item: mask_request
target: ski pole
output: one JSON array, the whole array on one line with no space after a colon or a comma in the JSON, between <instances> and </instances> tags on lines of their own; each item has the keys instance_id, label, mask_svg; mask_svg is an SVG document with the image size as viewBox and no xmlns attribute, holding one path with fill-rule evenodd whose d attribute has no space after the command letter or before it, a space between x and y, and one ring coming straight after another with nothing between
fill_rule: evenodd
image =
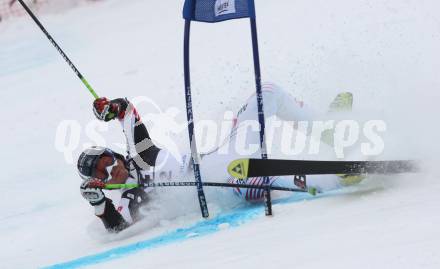
<instances>
[{"instance_id":1,"label":"ski pole","mask_svg":"<svg viewBox=\"0 0 440 269\"><path fill-rule=\"evenodd\" d=\"M29 8L23 1L24 0L18 0L23 7L30 16L39 27L46 36L48 39L61 55L75 73L86 87L89 91L94 97L96 99L100 98L99 97L91 86L88 82L82 75L73 63L59 46L56 42L43 26L38 19Z\"/></svg>"},{"instance_id":2,"label":"ski pole","mask_svg":"<svg viewBox=\"0 0 440 269\"><path fill-rule=\"evenodd\" d=\"M105 189L110 190L115 189L132 188L136 188L142 185L138 184L105 184L104 190Z\"/></svg>"},{"instance_id":3,"label":"ski pole","mask_svg":"<svg viewBox=\"0 0 440 269\"><path fill-rule=\"evenodd\" d=\"M179 187L192 186L196 186L197 182L161 182L157 183L135 184L106 184L104 188L108 190L117 189L128 188L145 187L143 188L152 187ZM263 185L262 186L247 184L221 183L214 182L202 182L202 186L217 187L242 188L259 189L265 189L269 187ZM294 188L273 186L269 186L270 190L287 191L294 192L300 192L309 193L312 195L316 195L317 191L316 188L312 188L312 187L305 189Z\"/></svg>"}]
</instances>

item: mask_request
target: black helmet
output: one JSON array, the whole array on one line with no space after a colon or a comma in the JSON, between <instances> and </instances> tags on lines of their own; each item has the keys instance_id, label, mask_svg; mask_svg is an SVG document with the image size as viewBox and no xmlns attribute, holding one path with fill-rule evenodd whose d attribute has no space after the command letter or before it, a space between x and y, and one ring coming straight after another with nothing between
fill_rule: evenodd
<instances>
[{"instance_id":1,"label":"black helmet","mask_svg":"<svg viewBox=\"0 0 440 269\"><path fill-rule=\"evenodd\" d=\"M77 165L78 171L81 177L85 180L90 179L95 177L95 169L98 162L101 156L108 156L114 158L120 158L124 159L122 155L118 154L107 148L98 146L94 146L87 149L82 152L78 159Z\"/></svg>"}]
</instances>

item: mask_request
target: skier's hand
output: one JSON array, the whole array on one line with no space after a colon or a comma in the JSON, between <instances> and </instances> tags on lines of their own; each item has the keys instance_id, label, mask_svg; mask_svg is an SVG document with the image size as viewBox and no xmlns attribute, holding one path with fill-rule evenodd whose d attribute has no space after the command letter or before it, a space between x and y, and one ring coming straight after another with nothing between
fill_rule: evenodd
<instances>
[{"instance_id":1,"label":"skier's hand","mask_svg":"<svg viewBox=\"0 0 440 269\"><path fill-rule=\"evenodd\" d=\"M105 97L103 97L96 99L93 103L93 111L95 115L99 120L106 121L106 122L116 118L118 114L119 109L119 105L118 104L111 101Z\"/></svg>"},{"instance_id":2,"label":"skier's hand","mask_svg":"<svg viewBox=\"0 0 440 269\"><path fill-rule=\"evenodd\" d=\"M105 185L102 181L94 179L90 180L87 180L82 183L80 187L80 191L82 196L92 205L94 206L102 204L105 200L105 196L102 190L105 186Z\"/></svg>"}]
</instances>

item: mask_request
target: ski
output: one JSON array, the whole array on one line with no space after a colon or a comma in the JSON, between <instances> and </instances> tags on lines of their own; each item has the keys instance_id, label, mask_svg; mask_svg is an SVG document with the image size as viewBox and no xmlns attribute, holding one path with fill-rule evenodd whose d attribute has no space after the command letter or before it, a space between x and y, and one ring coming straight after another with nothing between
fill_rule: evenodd
<instances>
[{"instance_id":1,"label":"ski","mask_svg":"<svg viewBox=\"0 0 440 269\"><path fill-rule=\"evenodd\" d=\"M231 162L228 167L228 171L231 176L239 179L256 177L275 176L298 175L334 174L390 174L412 172L418 172L418 166L416 161L406 160L376 161L321 161L299 160L259 159L238 159Z\"/></svg>"}]
</instances>

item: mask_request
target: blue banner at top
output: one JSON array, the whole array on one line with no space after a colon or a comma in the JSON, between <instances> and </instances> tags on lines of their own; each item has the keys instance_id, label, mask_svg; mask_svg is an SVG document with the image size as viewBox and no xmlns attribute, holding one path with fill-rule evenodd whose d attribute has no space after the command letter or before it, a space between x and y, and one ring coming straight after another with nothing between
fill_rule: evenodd
<instances>
[{"instance_id":1,"label":"blue banner at top","mask_svg":"<svg viewBox=\"0 0 440 269\"><path fill-rule=\"evenodd\" d=\"M255 18L255 13L254 0L185 0L183 15L184 19L189 20L214 23L232 19L247 18Z\"/></svg>"}]
</instances>

